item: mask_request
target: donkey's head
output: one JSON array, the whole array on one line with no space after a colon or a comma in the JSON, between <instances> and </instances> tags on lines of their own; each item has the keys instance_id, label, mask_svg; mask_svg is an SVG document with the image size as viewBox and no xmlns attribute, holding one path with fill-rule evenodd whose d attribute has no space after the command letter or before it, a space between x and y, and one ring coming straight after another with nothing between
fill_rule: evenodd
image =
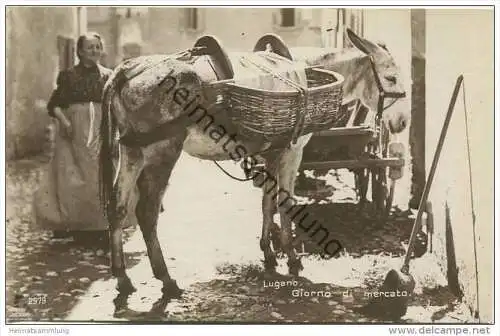
<instances>
[{"instance_id":1,"label":"donkey's head","mask_svg":"<svg viewBox=\"0 0 500 336\"><path fill-rule=\"evenodd\" d=\"M396 64L394 59L385 46L370 41L358 36L350 29L346 29L347 36L354 46L369 57L371 63L371 67L378 92L371 92L370 97L370 107L378 109L379 93L380 92L384 95L379 98L383 97L387 99L382 99L383 108L382 119L392 133L398 133L404 130L408 124L409 118L409 112L404 109L392 108L387 107L399 98L403 98L406 94L405 87L399 68Z\"/></svg>"}]
</instances>

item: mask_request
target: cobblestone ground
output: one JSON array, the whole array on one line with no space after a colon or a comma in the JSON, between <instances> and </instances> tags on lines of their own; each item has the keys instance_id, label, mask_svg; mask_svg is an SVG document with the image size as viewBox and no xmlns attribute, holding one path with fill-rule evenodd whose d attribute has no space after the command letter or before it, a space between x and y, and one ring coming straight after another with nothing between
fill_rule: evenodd
<instances>
[{"instance_id":1,"label":"cobblestone ground","mask_svg":"<svg viewBox=\"0 0 500 336\"><path fill-rule=\"evenodd\" d=\"M303 257L304 270L299 278L291 279L284 276L269 276L262 271L259 244L261 225L260 192L249 184L230 180L211 163L182 156L173 173L171 184L163 202L166 211L159 218L159 236L170 272L185 291L182 298L167 303L159 299L161 283L153 278L140 231L133 228L127 231L126 254L129 274L139 291L127 298L116 296L114 280L110 279L108 255L105 248L68 239L53 239L50 232L31 232L27 226L31 220L31 198L47 162L47 158L39 157L9 163L6 168L7 208L6 228L7 250L7 317L9 321L30 320L116 321L125 320L158 321L315 322L336 322L369 323L384 322L358 313L356 309L368 302L367 293L376 290L389 270L400 267L405 242L411 230L412 214L401 212L382 225L366 214L359 214L353 203L349 177L341 174L334 179L336 194L324 204L311 204L308 209L319 220L330 224L344 248L339 257L325 260L313 255ZM468 314L446 289L446 281L437 269L431 255L427 254L411 263L411 270L417 284L407 312L401 322L434 322L447 323L466 322ZM286 275L286 259L280 257L278 272ZM276 281L287 281L284 286L277 286Z\"/></svg>"}]
</instances>

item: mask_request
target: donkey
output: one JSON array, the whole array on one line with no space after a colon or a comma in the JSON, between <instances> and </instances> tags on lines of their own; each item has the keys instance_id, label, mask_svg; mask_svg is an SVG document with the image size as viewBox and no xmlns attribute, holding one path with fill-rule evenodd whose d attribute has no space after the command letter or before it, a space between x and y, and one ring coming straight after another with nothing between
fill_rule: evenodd
<instances>
[{"instance_id":1,"label":"donkey","mask_svg":"<svg viewBox=\"0 0 500 336\"><path fill-rule=\"evenodd\" d=\"M222 151L198 124L186 117L186 107L203 94L199 75L190 65L178 60L169 60L155 67L151 75L153 80L159 81L167 75L174 79L178 87L185 88L182 92L160 94L158 100L145 111L143 107L148 95L131 80L123 79L123 63L117 67L106 84L103 96L103 113L99 132L100 144L99 162L101 191L101 197L110 225L111 263L112 275L117 278L117 290L122 294L130 294L136 290L126 272L123 249L122 230L134 191L139 192L135 212L145 242L154 277L163 282L162 292L166 298L179 297L182 292L169 274L157 235L157 222L161 204L171 173L182 151L205 160L236 160L227 153L239 153L241 159L269 148L269 144L240 139L227 146L233 149ZM347 30L347 36L355 47L343 51L322 49L294 50L294 58L338 72L345 77L344 88L345 101L360 97L364 104L373 110L377 108L377 83L382 84L385 91L405 93L398 70L392 57L385 49ZM277 178L279 188L293 192L295 180L302 157L303 149L313 134L306 134L299 137L297 142L265 152L266 170ZM274 271L277 264L275 254L270 245L270 235L273 222L272 217L276 210L276 201L268 192L264 192L262 201L263 221L260 247L264 255L264 264L267 271ZM281 224L281 245L288 258L289 273L297 276L303 267L292 245L292 220L280 208ZM387 110L383 112L383 119L393 133L401 132L406 126L409 117L406 113ZM235 129L226 113L220 110L212 114L217 124L228 130ZM153 55L141 57L140 62L154 64L166 56ZM114 162L112 153L117 147L119 154L118 162ZM165 88L160 81L157 88L161 93ZM237 150L238 146L245 148L245 153Z\"/></svg>"}]
</instances>

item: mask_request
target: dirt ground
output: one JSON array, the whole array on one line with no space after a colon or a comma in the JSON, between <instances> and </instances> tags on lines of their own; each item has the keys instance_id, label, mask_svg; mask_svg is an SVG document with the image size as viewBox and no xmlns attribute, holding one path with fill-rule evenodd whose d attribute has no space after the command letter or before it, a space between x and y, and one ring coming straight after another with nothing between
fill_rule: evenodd
<instances>
[{"instance_id":1,"label":"dirt ground","mask_svg":"<svg viewBox=\"0 0 500 336\"><path fill-rule=\"evenodd\" d=\"M389 322L365 315L358 310L369 301L368 294L378 289L389 269L400 267L412 224L413 213L395 209L395 215L386 223L380 223L367 213L359 213L355 205L350 174L332 175L329 183L335 191L333 198L308 205L308 211L331 229L344 248L336 258L325 260L314 254L303 256L304 270L299 278L287 278L286 258L280 257L277 270L281 275L268 275L263 272L259 244L261 226L260 191L246 183L230 180L210 162L205 162L183 155L174 170L169 189L163 201L165 212L160 215L158 232L170 273L185 291L181 299L167 302L161 298L161 283L153 278L140 229L127 229L125 249L129 275L139 291L128 297L119 297L114 289L115 281L110 277L108 253L105 247L94 244L94 240L53 239L51 232L29 230L29 222L33 220L31 212L31 198L44 171L48 159L42 156L8 163L6 169L7 201L6 205L7 321L90 321L110 321L217 322L281 322L377 323ZM415 293L410 299L407 314L398 322L445 323L469 322L468 312L447 289L446 280L433 261L433 256L428 253L412 262L411 271L416 281Z\"/></svg>"}]
</instances>

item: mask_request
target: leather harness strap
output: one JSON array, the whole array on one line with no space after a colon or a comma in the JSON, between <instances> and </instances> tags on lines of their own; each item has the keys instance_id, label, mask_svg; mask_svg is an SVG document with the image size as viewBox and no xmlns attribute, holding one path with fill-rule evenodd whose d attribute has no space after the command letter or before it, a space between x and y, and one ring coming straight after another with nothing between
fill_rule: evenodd
<instances>
[{"instance_id":1,"label":"leather harness strap","mask_svg":"<svg viewBox=\"0 0 500 336\"><path fill-rule=\"evenodd\" d=\"M406 96L406 92L389 92L385 91L376 68L375 62L373 56L370 56L369 58L372 70L379 93L377 108L376 119L380 120L384 111L394 104L397 100ZM391 98L395 99L388 105L384 107L385 99Z\"/></svg>"}]
</instances>

